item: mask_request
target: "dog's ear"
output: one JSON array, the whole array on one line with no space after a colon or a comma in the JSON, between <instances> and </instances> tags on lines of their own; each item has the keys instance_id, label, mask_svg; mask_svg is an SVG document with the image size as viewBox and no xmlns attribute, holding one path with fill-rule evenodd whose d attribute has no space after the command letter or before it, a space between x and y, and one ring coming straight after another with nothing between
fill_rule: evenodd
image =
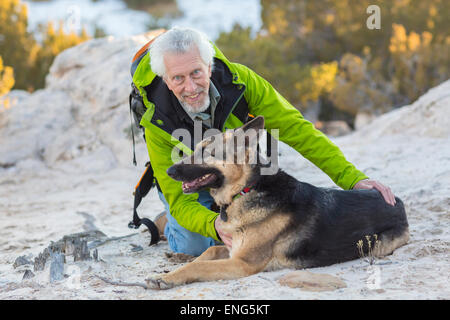
<instances>
[{"instance_id":1,"label":"dog's ear","mask_svg":"<svg viewBox=\"0 0 450 320\"><path fill-rule=\"evenodd\" d=\"M260 138L261 134L260 130L264 129L264 116L259 116L254 119L250 121L243 126L235 130L233 136L235 149L239 157L246 157L244 158L239 158L236 163L253 163L255 156L257 153L257 145Z\"/></svg>"},{"instance_id":2,"label":"dog's ear","mask_svg":"<svg viewBox=\"0 0 450 320\"><path fill-rule=\"evenodd\" d=\"M264 117L262 116L257 116L257 117L248 122L240 128L245 132L249 129L253 129L257 131L261 129L264 129Z\"/></svg>"}]
</instances>

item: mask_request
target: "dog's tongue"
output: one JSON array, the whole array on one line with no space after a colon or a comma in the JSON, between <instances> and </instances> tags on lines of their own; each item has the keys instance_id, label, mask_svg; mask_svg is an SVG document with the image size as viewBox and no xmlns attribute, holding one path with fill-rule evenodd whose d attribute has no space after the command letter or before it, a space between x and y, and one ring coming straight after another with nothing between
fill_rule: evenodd
<instances>
[{"instance_id":1,"label":"dog's tongue","mask_svg":"<svg viewBox=\"0 0 450 320\"><path fill-rule=\"evenodd\" d=\"M198 179L195 179L195 180L187 182L183 182L183 188L190 188L195 187L198 183L199 182Z\"/></svg>"},{"instance_id":2,"label":"dog's tongue","mask_svg":"<svg viewBox=\"0 0 450 320\"><path fill-rule=\"evenodd\" d=\"M187 190L198 187L198 186L200 183L200 178L197 178L197 179L190 181L183 182L182 185L183 190Z\"/></svg>"}]
</instances>

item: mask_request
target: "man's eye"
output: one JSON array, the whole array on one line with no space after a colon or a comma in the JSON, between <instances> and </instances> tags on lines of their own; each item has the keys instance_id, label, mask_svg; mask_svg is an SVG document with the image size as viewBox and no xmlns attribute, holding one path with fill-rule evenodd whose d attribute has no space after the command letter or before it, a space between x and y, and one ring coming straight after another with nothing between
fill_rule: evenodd
<instances>
[{"instance_id":1,"label":"man's eye","mask_svg":"<svg viewBox=\"0 0 450 320\"><path fill-rule=\"evenodd\" d=\"M201 70L197 69L195 70L194 70L192 74L195 76L199 76L201 74Z\"/></svg>"},{"instance_id":2,"label":"man's eye","mask_svg":"<svg viewBox=\"0 0 450 320\"><path fill-rule=\"evenodd\" d=\"M173 77L173 80L176 82L181 82L182 81L182 77L180 76L177 76Z\"/></svg>"}]
</instances>

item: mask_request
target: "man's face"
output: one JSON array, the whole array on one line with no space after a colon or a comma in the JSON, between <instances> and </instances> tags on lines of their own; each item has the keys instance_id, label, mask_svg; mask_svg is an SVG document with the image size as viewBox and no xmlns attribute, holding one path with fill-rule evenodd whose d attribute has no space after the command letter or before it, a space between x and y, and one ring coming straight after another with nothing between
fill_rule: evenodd
<instances>
[{"instance_id":1,"label":"man's face","mask_svg":"<svg viewBox=\"0 0 450 320\"><path fill-rule=\"evenodd\" d=\"M180 54L167 53L164 57L164 61L166 69L164 80L169 88L179 100L181 104L191 112L201 112L207 109L209 105L209 88L211 73L211 66L206 65L201 58L197 48L193 47L190 51Z\"/></svg>"}]
</instances>

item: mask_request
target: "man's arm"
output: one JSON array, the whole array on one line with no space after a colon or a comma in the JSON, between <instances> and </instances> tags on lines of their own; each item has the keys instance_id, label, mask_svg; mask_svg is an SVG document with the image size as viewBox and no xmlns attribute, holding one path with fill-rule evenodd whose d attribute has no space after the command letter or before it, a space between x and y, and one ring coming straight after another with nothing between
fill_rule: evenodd
<instances>
[{"instance_id":1,"label":"man's arm","mask_svg":"<svg viewBox=\"0 0 450 320\"><path fill-rule=\"evenodd\" d=\"M214 225L218 213L208 209L202 205L197 201L198 197L198 193L190 194L184 194L182 191L181 182L174 180L167 175L166 171L173 163L171 156L172 150L174 146L169 142L170 137L167 133L163 132L158 128L154 130L145 129L145 133L149 155L154 174L162 191L164 196L170 207L170 214L176 219L179 224L188 230L218 240L218 237Z\"/></svg>"},{"instance_id":2,"label":"man's arm","mask_svg":"<svg viewBox=\"0 0 450 320\"><path fill-rule=\"evenodd\" d=\"M356 169L354 165L347 161L345 157L338 147L333 143L321 132L314 128L313 124L303 118L300 112L294 107L283 97L265 80L247 67L238 64L234 64L240 72L240 74L247 86L246 97L250 110L253 115L264 115L266 127L270 133L270 129L279 129L279 136L280 140L288 144L326 173L337 185L344 189L376 189L381 193L387 203L395 206L395 197L390 188L374 180L370 180L365 174Z\"/></svg>"},{"instance_id":3,"label":"man's arm","mask_svg":"<svg viewBox=\"0 0 450 320\"><path fill-rule=\"evenodd\" d=\"M292 147L323 171L339 186L344 189L352 189L356 183L368 177L360 171L356 169L354 165L347 161L345 157L338 147L324 134L320 131L316 129L312 123L303 118L302 114L283 97L264 79L248 68L242 65L235 64L243 81L247 87L246 93L244 95L248 103L250 113L254 115L263 115L265 118L265 123L266 127L269 132L273 129L279 129L279 139Z\"/></svg>"}]
</instances>

